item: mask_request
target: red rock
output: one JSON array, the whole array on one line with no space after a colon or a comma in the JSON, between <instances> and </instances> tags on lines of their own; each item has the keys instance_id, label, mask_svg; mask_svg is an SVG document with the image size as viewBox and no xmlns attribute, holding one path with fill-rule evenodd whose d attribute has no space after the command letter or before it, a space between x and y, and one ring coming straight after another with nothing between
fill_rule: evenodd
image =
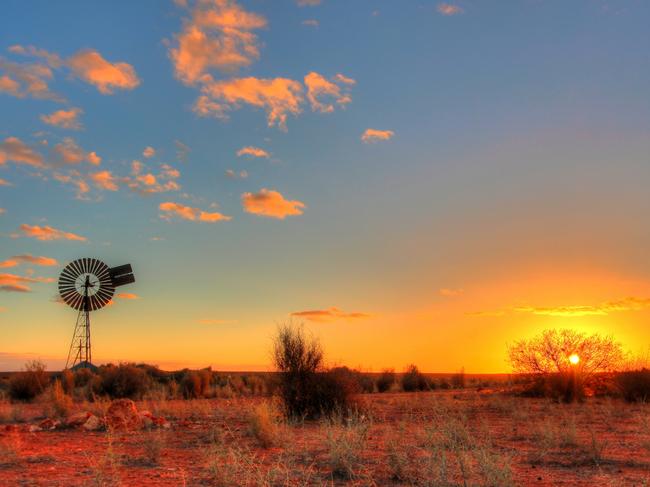
<instances>
[{"instance_id":1,"label":"red rock","mask_svg":"<svg viewBox=\"0 0 650 487\"><path fill-rule=\"evenodd\" d=\"M69 427L70 428L82 426L88 419L93 414L89 412L79 412L81 413L76 413L68 417L64 422L65 427Z\"/></svg>"},{"instance_id":2,"label":"red rock","mask_svg":"<svg viewBox=\"0 0 650 487\"><path fill-rule=\"evenodd\" d=\"M120 399L112 402L106 414L106 422L108 427L118 430L134 430L142 427L142 422L134 402L128 399Z\"/></svg>"},{"instance_id":3,"label":"red rock","mask_svg":"<svg viewBox=\"0 0 650 487\"><path fill-rule=\"evenodd\" d=\"M61 423L58 421L56 421L48 418L40 422L38 426L41 430L53 430Z\"/></svg>"},{"instance_id":4,"label":"red rock","mask_svg":"<svg viewBox=\"0 0 650 487\"><path fill-rule=\"evenodd\" d=\"M104 423L101 419L96 416L91 414L86 421L82 426L83 429L89 431L96 431L100 430L104 428Z\"/></svg>"}]
</instances>

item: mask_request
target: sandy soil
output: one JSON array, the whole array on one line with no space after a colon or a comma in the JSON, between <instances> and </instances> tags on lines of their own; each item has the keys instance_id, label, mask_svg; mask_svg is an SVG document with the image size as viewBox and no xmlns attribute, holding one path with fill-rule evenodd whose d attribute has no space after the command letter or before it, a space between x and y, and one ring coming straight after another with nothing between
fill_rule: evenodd
<instances>
[{"instance_id":1,"label":"sandy soil","mask_svg":"<svg viewBox=\"0 0 650 487\"><path fill-rule=\"evenodd\" d=\"M78 486L97 485L151 486L238 485L560 485L573 486L650 485L650 405L631 405L615 400L592 399L583 404L561 405L542 400L517 398L488 393L443 391L430 393L361 395L362 412L336 421L283 423L263 427L272 439L272 446L265 448L260 445L260 434L251 433L251 413L262 398L142 402L137 406L168 418L172 426L169 430L122 432L86 432L78 430L27 432L27 425L38 423L44 405L4 405L6 422L0 425L0 485ZM101 408L107 405L78 405L74 408Z\"/></svg>"}]
</instances>

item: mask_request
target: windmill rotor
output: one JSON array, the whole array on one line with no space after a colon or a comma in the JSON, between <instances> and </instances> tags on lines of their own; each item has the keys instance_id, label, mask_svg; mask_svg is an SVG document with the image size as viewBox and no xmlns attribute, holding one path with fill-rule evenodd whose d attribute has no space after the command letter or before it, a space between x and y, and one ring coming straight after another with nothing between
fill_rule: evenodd
<instances>
[{"instance_id":1,"label":"windmill rotor","mask_svg":"<svg viewBox=\"0 0 650 487\"><path fill-rule=\"evenodd\" d=\"M91 367L90 324L90 312L98 310L110 303L117 287L135 282L135 278L130 264L110 268L103 262L94 258L82 258L71 262L62 270L58 282L59 295L64 302L79 312L66 364L66 369L72 362L72 366Z\"/></svg>"}]
</instances>

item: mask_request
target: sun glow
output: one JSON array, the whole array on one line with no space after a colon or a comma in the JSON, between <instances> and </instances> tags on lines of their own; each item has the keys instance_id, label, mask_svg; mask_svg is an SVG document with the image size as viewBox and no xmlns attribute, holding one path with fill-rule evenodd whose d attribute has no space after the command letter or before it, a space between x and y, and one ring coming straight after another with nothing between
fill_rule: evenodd
<instances>
[{"instance_id":1,"label":"sun glow","mask_svg":"<svg viewBox=\"0 0 650 487\"><path fill-rule=\"evenodd\" d=\"M576 354L572 354L569 358L569 360L572 365L576 365L579 363L580 359L578 355Z\"/></svg>"}]
</instances>

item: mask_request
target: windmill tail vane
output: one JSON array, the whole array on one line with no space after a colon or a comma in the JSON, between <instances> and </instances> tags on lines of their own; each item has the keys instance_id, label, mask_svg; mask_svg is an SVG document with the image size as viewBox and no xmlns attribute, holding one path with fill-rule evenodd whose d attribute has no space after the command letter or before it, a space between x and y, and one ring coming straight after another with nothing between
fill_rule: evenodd
<instances>
[{"instance_id":1,"label":"windmill tail vane","mask_svg":"<svg viewBox=\"0 0 650 487\"><path fill-rule=\"evenodd\" d=\"M65 368L92 367L92 356L90 330L90 312L95 311L107 305L111 300L117 287L136 282L130 263L111 268L101 261L94 258L81 258L70 263L62 270L58 283L59 293L63 301L78 312L77 318Z\"/></svg>"}]
</instances>

